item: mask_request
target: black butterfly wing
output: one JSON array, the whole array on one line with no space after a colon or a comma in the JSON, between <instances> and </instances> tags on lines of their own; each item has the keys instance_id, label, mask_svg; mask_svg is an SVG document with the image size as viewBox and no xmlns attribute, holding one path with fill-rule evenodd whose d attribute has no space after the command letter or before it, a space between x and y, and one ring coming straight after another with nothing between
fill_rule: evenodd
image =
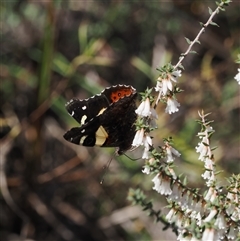
<instances>
[{"instance_id":1,"label":"black butterfly wing","mask_svg":"<svg viewBox=\"0 0 240 241\"><path fill-rule=\"evenodd\" d=\"M96 116L98 117L92 119L88 122L80 127L75 127L66 132L63 137L68 141L75 144L86 146L93 146L95 145L102 146L106 140L108 136L108 135L101 125L100 122L99 116Z\"/></svg>"},{"instance_id":2,"label":"black butterfly wing","mask_svg":"<svg viewBox=\"0 0 240 241\"><path fill-rule=\"evenodd\" d=\"M108 87L103 90L101 94L105 96L111 104L112 103L116 102L120 99L124 97L129 96L135 93L136 91L132 86L128 85L116 85L114 86Z\"/></svg>"},{"instance_id":3,"label":"black butterfly wing","mask_svg":"<svg viewBox=\"0 0 240 241\"><path fill-rule=\"evenodd\" d=\"M122 153L130 148L136 131L134 124L137 118L137 116L135 112L136 108L136 100L137 94L135 94L130 96L122 98L117 102L113 103L108 107L99 115L92 119L88 122L80 127L76 127L72 129L65 133L64 137L66 140L75 144L86 146L92 146L97 145L103 147L119 147L118 154L122 154Z\"/></svg>"},{"instance_id":4,"label":"black butterfly wing","mask_svg":"<svg viewBox=\"0 0 240 241\"><path fill-rule=\"evenodd\" d=\"M131 86L118 85L107 88L98 95L96 95L88 99L82 100L74 99L67 103L66 108L70 115L81 124L81 127L75 127L65 133L64 137L66 140L79 145L88 146L92 146L96 145L104 147L118 147L118 154L121 154L131 147L132 141L136 132L134 124L137 118L135 111L136 109L136 99L137 95L136 90Z\"/></svg>"},{"instance_id":5,"label":"black butterfly wing","mask_svg":"<svg viewBox=\"0 0 240 241\"><path fill-rule=\"evenodd\" d=\"M69 102L67 103L66 108L68 112L76 121L82 125L88 122L93 118L100 114L103 110L109 106L109 101L104 95L100 94L92 97L88 99L82 100L77 99L73 99Z\"/></svg>"},{"instance_id":6,"label":"black butterfly wing","mask_svg":"<svg viewBox=\"0 0 240 241\"><path fill-rule=\"evenodd\" d=\"M136 132L135 123L137 116L135 112L136 108L136 103L137 93L133 94L133 95L125 97L121 99L115 103L113 103L99 116L100 124L103 127L107 134L106 142L101 147L119 147L118 153L121 154L125 151L131 148L131 145Z\"/></svg>"}]
</instances>

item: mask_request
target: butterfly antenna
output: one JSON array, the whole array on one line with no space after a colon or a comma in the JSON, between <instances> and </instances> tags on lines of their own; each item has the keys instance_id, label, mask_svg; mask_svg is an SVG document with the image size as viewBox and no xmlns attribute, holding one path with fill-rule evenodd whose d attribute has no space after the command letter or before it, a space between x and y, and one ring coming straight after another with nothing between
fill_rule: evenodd
<instances>
[{"instance_id":1,"label":"butterfly antenna","mask_svg":"<svg viewBox=\"0 0 240 241\"><path fill-rule=\"evenodd\" d=\"M100 184L103 184L104 180L104 177L109 169L109 167L113 159L113 155L108 161L107 164L103 167L104 171L101 179Z\"/></svg>"}]
</instances>

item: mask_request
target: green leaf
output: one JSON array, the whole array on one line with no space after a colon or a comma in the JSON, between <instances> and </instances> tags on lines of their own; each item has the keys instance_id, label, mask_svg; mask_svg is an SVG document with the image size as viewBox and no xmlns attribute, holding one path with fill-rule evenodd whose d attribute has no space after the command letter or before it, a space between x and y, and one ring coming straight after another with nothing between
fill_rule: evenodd
<instances>
[{"instance_id":1,"label":"green leaf","mask_svg":"<svg viewBox=\"0 0 240 241\"><path fill-rule=\"evenodd\" d=\"M83 53L87 47L87 37L88 25L84 23L85 24L80 24L78 31L79 45L80 53Z\"/></svg>"},{"instance_id":2,"label":"green leaf","mask_svg":"<svg viewBox=\"0 0 240 241\"><path fill-rule=\"evenodd\" d=\"M187 183L187 177L185 176L183 181L183 185L185 185L186 187Z\"/></svg>"},{"instance_id":3,"label":"green leaf","mask_svg":"<svg viewBox=\"0 0 240 241\"><path fill-rule=\"evenodd\" d=\"M65 56L58 52L56 52L53 61L53 70L59 74L60 74L65 77L69 77L68 75L68 71L70 63L69 62Z\"/></svg>"},{"instance_id":4,"label":"green leaf","mask_svg":"<svg viewBox=\"0 0 240 241\"><path fill-rule=\"evenodd\" d=\"M189 45L193 42L190 40L189 40L186 36L185 39Z\"/></svg>"},{"instance_id":5,"label":"green leaf","mask_svg":"<svg viewBox=\"0 0 240 241\"><path fill-rule=\"evenodd\" d=\"M197 52L195 51L190 51L189 53L193 54L197 54Z\"/></svg>"},{"instance_id":6,"label":"green leaf","mask_svg":"<svg viewBox=\"0 0 240 241\"><path fill-rule=\"evenodd\" d=\"M210 145L204 142L202 142L203 145L208 147Z\"/></svg>"},{"instance_id":7,"label":"green leaf","mask_svg":"<svg viewBox=\"0 0 240 241\"><path fill-rule=\"evenodd\" d=\"M211 21L210 24L211 25L219 27L220 26L216 23Z\"/></svg>"},{"instance_id":8,"label":"green leaf","mask_svg":"<svg viewBox=\"0 0 240 241\"><path fill-rule=\"evenodd\" d=\"M221 170L216 172L213 174L217 175L224 172L225 171Z\"/></svg>"},{"instance_id":9,"label":"green leaf","mask_svg":"<svg viewBox=\"0 0 240 241\"><path fill-rule=\"evenodd\" d=\"M178 67L184 70L184 66L181 64L180 63Z\"/></svg>"},{"instance_id":10,"label":"green leaf","mask_svg":"<svg viewBox=\"0 0 240 241\"><path fill-rule=\"evenodd\" d=\"M202 43L198 40L197 40L194 42L200 44Z\"/></svg>"},{"instance_id":11,"label":"green leaf","mask_svg":"<svg viewBox=\"0 0 240 241\"><path fill-rule=\"evenodd\" d=\"M213 11L212 10L209 6L208 8L210 16L211 15Z\"/></svg>"}]
</instances>

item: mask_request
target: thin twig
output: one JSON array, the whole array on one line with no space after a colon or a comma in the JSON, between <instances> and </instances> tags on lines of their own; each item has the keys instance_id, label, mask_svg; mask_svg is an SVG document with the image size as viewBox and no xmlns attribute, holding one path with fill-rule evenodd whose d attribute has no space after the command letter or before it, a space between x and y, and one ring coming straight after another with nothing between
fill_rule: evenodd
<instances>
[{"instance_id":1,"label":"thin twig","mask_svg":"<svg viewBox=\"0 0 240 241\"><path fill-rule=\"evenodd\" d=\"M212 23L212 20L215 15L219 13L219 9L223 6L223 3L221 3L210 16L207 22L204 24L203 25L202 29L200 31L193 41L191 41L191 43L185 53L183 53L179 59L178 63L174 66L174 69L178 69L177 68L181 63L187 55L188 55L192 48L195 43L200 42L198 41L201 35L201 34L205 32L206 26L207 28L209 24Z\"/></svg>"}]
</instances>

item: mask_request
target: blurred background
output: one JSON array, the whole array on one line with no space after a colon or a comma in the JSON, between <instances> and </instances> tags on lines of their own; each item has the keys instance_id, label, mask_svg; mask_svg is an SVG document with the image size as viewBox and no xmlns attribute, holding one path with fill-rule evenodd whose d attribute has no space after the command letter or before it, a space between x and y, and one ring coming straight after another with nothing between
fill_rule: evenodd
<instances>
[{"instance_id":1,"label":"blurred background","mask_svg":"<svg viewBox=\"0 0 240 241\"><path fill-rule=\"evenodd\" d=\"M134 161L125 156L114 157L114 148L84 147L71 144L64 140L62 136L69 128L79 125L66 113L65 103L74 97L84 99L101 92L105 87L117 84L131 84L141 93L147 87L155 87L157 75L156 68L170 61L175 65L180 55L188 46L184 37L193 40L200 29L199 21L205 23L209 16L208 7L215 9L214 1L123 1L119 0L93 1L60 0L56 1L1 1L1 81L0 92L1 108L0 112L1 130L0 134L1 156L0 232L1 240L12 241L27 237L26 240L60 241L65 240L177 240L172 230L162 231L163 226L147 216L140 207L134 206L126 199L130 187L141 187L153 201L156 209L162 209L166 214L164 198L152 191L152 177L141 174L143 160ZM225 185L225 177L239 173L240 145L239 111L240 105L239 86L233 78L237 73L237 66L235 62L240 45L239 41L240 3L234 0L226 10L217 15L214 20L220 27L210 26L200 39L201 43L193 47L197 54L189 54L183 63L185 69L178 84L183 91L177 97L181 105L180 111L169 116L165 112L163 103L158 106L158 129L153 133L155 146L162 145L162 138L170 136L174 137L174 147L183 154L176 162L177 173L186 175L190 186L204 188L204 183L200 175L203 170L203 163L197 160L198 156L194 151L198 141L196 135L201 129L195 121L198 117L197 111L202 109L212 113L209 118L214 120L213 127L216 132L212 138L212 146L219 147L214 151L218 170L224 170L219 176L220 184ZM104 184L100 184L104 174L104 166L113 157L109 170L104 177ZM141 150L126 153L132 158L140 158Z\"/></svg>"}]
</instances>

